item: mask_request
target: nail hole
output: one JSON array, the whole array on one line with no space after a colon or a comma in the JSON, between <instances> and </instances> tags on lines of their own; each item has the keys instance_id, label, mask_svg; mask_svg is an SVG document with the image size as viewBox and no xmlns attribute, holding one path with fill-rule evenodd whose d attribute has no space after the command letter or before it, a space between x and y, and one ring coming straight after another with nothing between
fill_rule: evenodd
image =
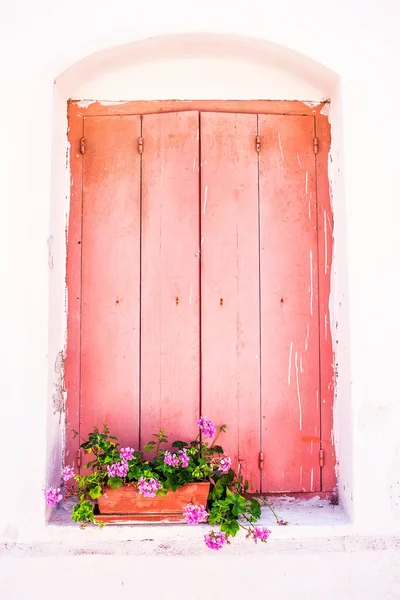
<instances>
[{"instance_id":1,"label":"nail hole","mask_svg":"<svg viewBox=\"0 0 400 600\"><path fill-rule=\"evenodd\" d=\"M284 300L282 297L280 301L282 304L284 301Z\"/></svg>"},{"instance_id":2,"label":"nail hole","mask_svg":"<svg viewBox=\"0 0 400 600\"><path fill-rule=\"evenodd\" d=\"M220 301L220 306L223 306L223 298L221 298Z\"/></svg>"},{"instance_id":3,"label":"nail hole","mask_svg":"<svg viewBox=\"0 0 400 600\"><path fill-rule=\"evenodd\" d=\"M176 306L180 305L179 304L179 299L180 298L176 297Z\"/></svg>"},{"instance_id":4,"label":"nail hole","mask_svg":"<svg viewBox=\"0 0 400 600\"><path fill-rule=\"evenodd\" d=\"M120 301L118 297L116 300L116 304L119 304L119 300Z\"/></svg>"}]
</instances>

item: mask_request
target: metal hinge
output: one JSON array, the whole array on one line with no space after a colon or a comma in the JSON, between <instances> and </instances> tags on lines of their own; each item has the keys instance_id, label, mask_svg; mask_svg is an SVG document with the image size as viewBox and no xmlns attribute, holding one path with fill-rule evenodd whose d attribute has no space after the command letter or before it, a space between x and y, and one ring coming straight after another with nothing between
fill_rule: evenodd
<instances>
[{"instance_id":1,"label":"metal hinge","mask_svg":"<svg viewBox=\"0 0 400 600\"><path fill-rule=\"evenodd\" d=\"M82 451L83 450L79 449L77 451L77 467L80 468L82 464Z\"/></svg>"},{"instance_id":2,"label":"metal hinge","mask_svg":"<svg viewBox=\"0 0 400 600\"><path fill-rule=\"evenodd\" d=\"M319 454L319 459L320 467L323 467L324 465L324 450L322 449L320 449Z\"/></svg>"},{"instance_id":3,"label":"metal hinge","mask_svg":"<svg viewBox=\"0 0 400 600\"><path fill-rule=\"evenodd\" d=\"M260 137L258 134L256 137L256 152L259 153L260 153L261 142L260 141Z\"/></svg>"},{"instance_id":4,"label":"metal hinge","mask_svg":"<svg viewBox=\"0 0 400 600\"><path fill-rule=\"evenodd\" d=\"M314 137L313 144L314 153L317 154L319 150L319 146L318 139L317 137Z\"/></svg>"},{"instance_id":5,"label":"metal hinge","mask_svg":"<svg viewBox=\"0 0 400 600\"><path fill-rule=\"evenodd\" d=\"M261 471L263 469L263 465L264 459L263 452L260 452L259 455L259 467Z\"/></svg>"},{"instance_id":6,"label":"metal hinge","mask_svg":"<svg viewBox=\"0 0 400 600\"><path fill-rule=\"evenodd\" d=\"M85 152L85 139L82 137L80 141L80 153L83 155Z\"/></svg>"},{"instance_id":7,"label":"metal hinge","mask_svg":"<svg viewBox=\"0 0 400 600\"><path fill-rule=\"evenodd\" d=\"M138 146L139 155L140 154L144 153L143 152L143 148L144 142L143 137L139 137Z\"/></svg>"}]
</instances>

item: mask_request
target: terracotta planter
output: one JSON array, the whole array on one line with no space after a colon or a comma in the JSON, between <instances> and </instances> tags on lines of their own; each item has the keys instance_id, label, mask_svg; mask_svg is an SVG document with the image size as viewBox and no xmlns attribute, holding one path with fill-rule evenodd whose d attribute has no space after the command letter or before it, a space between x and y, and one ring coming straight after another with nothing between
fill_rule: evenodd
<instances>
[{"instance_id":1,"label":"terracotta planter","mask_svg":"<svg viewBox=\"0 0 400 600\"><path fill-rule=\"evenodd\" d=\"M107 488L105 492L98 500L99 515L95 515L97 520L111 523L131 521L176 522L185 522L183 508L190 502L206 506L210 483L192 483L180 487L174 493L170 489L164 497L158 495L153 498L145 497L138 492L136 485L126 485L116 489Z\"/></svg>"}]
</instances>

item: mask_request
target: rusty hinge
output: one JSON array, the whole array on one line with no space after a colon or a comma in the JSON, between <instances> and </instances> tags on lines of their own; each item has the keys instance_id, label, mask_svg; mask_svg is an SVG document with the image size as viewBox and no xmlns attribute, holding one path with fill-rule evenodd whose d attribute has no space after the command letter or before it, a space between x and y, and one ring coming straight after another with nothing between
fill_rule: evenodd
<instances>
[{"instance_id":1,"label":"rusty hinge","mask_svg":"<svg viewBox=\"0 0 400 600\"><path fill-rule=\"evenodd\" d=\"M79 449L77 451L77 467L80 468L82 464L82 451L83 450Z\"/></svg>"},{"instance_id":2,"label":"rusty hinge","mask_svg":"<svg viewBox=\"0 0 400 600\"><path fill-rule=\"evenodd\" d=\"M80 141L80 153L83 155L85 152L85 139L82 137Z\"/></svg>"},{"instance_id":3,"label":"rusty hinge","mask_svg":"<svg viewBox=\"0 0 400 600\"><path fill-rule=\"evenodd\" d=\"M324 465L324 450L322 449L320 449L319 454L319 459L320 467L323 467Z\"/></svg>"},{"instance_id":4,"label":"rusty hinge","mask_svg":"<svg viewBox=\"0 0 400 600\"><path fill-rule=\"evenodd\" d=\"M259 455L259 467L261 471L263 469L263 465L264 459L263 452L260 452Z\"/></svg>"},{"instance_id":5,"label":"rusty hinge","mask_svg":"<svg viewBox=\"0 0 400 600\"><path fill-rule=\"evenodd\" d=\"M317 154L319 150L319 146L318 139L317 137L314 137L313 144L314 153Z\"/></svg>"},{"instance_id":6,"label":"rusty hinge","mask_svg":"<svg viewBox=\"0 0 400 600\"><path fill-rule=\"evenodd\" d=\"M257 153L260 153L261 142L260 141L260 137L258 134L256 137L256 149Z\"/></svg>"},{"instance_id":7,"label":"rusty hinge","mask_svg":"<svg viewBox=\"0 0 400 600\"><path fill-rule=\"evenodd\" d=\"M143 137L139 137L138 146L139 155L140 154L144 153L143 152L143 148L144 142Z\"/></svg>"}]
</instances>

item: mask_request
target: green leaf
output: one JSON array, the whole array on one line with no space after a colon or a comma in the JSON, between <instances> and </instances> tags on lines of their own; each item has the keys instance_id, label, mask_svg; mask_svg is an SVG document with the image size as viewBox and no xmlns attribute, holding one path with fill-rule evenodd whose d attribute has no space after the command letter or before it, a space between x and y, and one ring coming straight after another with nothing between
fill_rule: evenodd
<instances>
[{"instance_id":1,"label":"green leaf","mask_svg":"<svg viewBox=\"0 0 400 600\"><path fill-rule=\"evenodd\" d=\"M237 494L232 493L228 488L227 491L227 500L232 506L231 510L233 515L238 516L246 511L247 506L247 502L244 497Z\"/></svg>"},{"instance_id":2,"label":"green leaf","mask_svg":"<svg viewBox=\"0 0 400 600\"><path fill-rule=\"evenodd\" d=\"M153 441L150 442L143 447L144 451L151 451L155 448L153 447L157 444Z\"/></svg>"},{"instance_id":3,"label":"green leaf","mask_svg":"<svg viewBox=\"0 0 400 600\"><path fill-rule=\"evenodd\" d=\"M89 491L89 495L94 499L95 499L99 498L102 494L102 489L99 484Z\"/></svg>"},{"instance_id":4,"label":"green leaf","mask_svg":"<svg viewBox=\"0 0 400 600\"><path fill-rule=\"evenodd\" d=\"M261 516L261 507L259 503L256 499L252 498L250 500L250 504L249 511L252 517L256 520L258 520Z\"/></svg>"},{"instance_id":5,"label":"green leaf","mask_svg":"<svg viewBox=\"0 0 400 600\"><path fill-rule=\"evenodd\" d=\"M221 524L220 527L221 531L233 537L236 535L240 528L240 527L237 520L232 520Z\"/></svg>"},{"instance_id":6,"label":"green leaf","mask_svg":"<svg viewBox=\"0 0 400 600\"><path fill-rule=\"evenodd\" d=\"M211 448L218 454L223 454L224 452L222 447L218 445L214 446Z\"/></svg>"},{"instance_id":7,"label":"green leaf","mask_svg":"<svg viewBox=\"0 0 400 600\"><path fill-rule=\"evenodd\" d=\"M186 447L187 447L187 443L178 440L172 443L172 447L177 448L180 450Z\"/></svg>"},{"instance_id":8,"label":"green leaf","mask_svg":"<svg viewBox=\"0 0 400 600\"><path fill-rule=\"evenodd\" d=\"M108 484L110 488L114 489L119 488L121 487L123 482L122 478L118 477L112 477L108 479Z\"/></svg>"}]
</instances>

